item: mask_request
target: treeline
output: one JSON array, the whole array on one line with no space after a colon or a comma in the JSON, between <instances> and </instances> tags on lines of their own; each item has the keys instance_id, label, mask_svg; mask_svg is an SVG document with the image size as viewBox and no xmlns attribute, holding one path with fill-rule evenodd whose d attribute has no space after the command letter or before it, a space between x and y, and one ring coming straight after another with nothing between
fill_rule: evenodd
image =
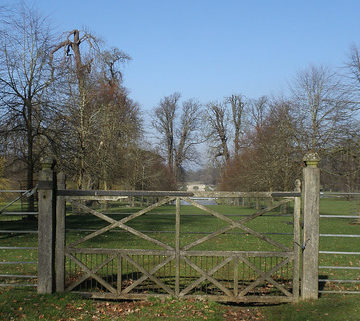
<instances>
[{"instance_id":1,"label":"treeline","mask_svg":"<svg viewBox=\"0 0 360 321\"><path fill-rule=\"evenodd\" d=\"M86 31L74 30L57 35L52 31L49 22L34 11L23 6L13 11L4 7L0 8L1 29L0 66L0 111L1 169L5 178L0 180L2 186L6 185L6 178L26 182L24 187L32 189L43 156L51 156L56 159L58 169L66 173L70 184L79 189L148 189L167 190L177 188L181 182L189 179L185 169L188 164L203 165L206 158L210 160L199 176L213 185L216 181L219 189L247 191L268 190L292 190L295 179L300 176L303 155L308 151L318 152L321 161L323 188L335 190L359 190L359 122L358 117L360 85L360 66L359 51L356 45L350 49L348 60L340 74L322 66L312 66L298 73L291 84L290 94L286 97L262 97L253 100L237 93L221 100L203 104L195 99L182 100L178 92L162 98L152 110L152 130L155 134L156 142L147 142L140 106L131 98L122 80L122 66L132 58L118 48L109 48L93 34ZM202 146L207 146L208 156L204 155ZM220 173L217 181L213 173Z\"/></svg>"},{"instance_id":2,"label":"treeline","mask_svg":"<svg viewBox=\"0 0 360 321\"><path fill-rule=\"evenodd\" d=\"M197 152L196 147L202 143L206 143L211 161L203 173L209 170L222 172L217 182L219 190L257 191L276 190L293 190L295 179L300 177L303 164L303 156L309 151L318 153L321 160L320 165L322 172L322 188L329 190L356 191L360 186L360 141L358 112L360 105L360 67L359 50L355 46L350 49L347 67L341 69L343 73L339 74L324 66L312 66L298 73L290 85L290 93L288 97L261 97L257 99L250 99L240 94L232 95L223 99L202 105L192 98L180 104L180 94L175 93L162 99L160 103L153 111L153 125L158 134L159 144L167 158L168 169L174 174L177 182L188 179L182 165L189 161L196 162L201 161L203 156Z\"/></svg>"},{"instance_id":3,"label":"treeline","mask_svg":"<svg viewBox=\"0 0 360 321\"><path fill-rule=\"evenodd\" d=\"M215 104L210 107L210 116L228 113L232 115L233 129L233 153L228 155L226 144L229 140L217 140L224 142L220 146L220 152L225 158L223 174L219 185L221 189L230 190L234 189L239 190L257 191L264 190L293 190L295 178L301 177L302 159L305 153L310 151L317 152L321 160L320 165L322 172L322 188L328 190L336 190L353 191L359 189L360 178L359 174L360 164L360 144L358 112L360 105L359 95L360 83L360 65L358 49L353 47L350 55L348 74L339 75L324 66L312 66L298 73L291 84L291 94L287 97L269 99L265 97L255 100L248 100L234 96L230 99L230 105L227 109L225 104ZM235 98L243 102L240 116L235 107L241 104L234 104ZM237 114L242 121L234 122ZM240 130L236 128L239 123L243 124Z\"/></svg>"},{"instance_id":4,"label":"treeline","mask_svg":"<svg viewBox=\"0 0 360 321\"><path fill-rule=\"evenodd\" d=\"M127 89L123 86L121 69L122 65L131 59L127 54L116 48L107 48L103 42L91 33L79 30L74 30L58 35L51 31L50 23L35 11L24 6L20 6L14 10L4 7L0 9L1 28L0 69L0 121L1 157L3 174L12 181L25 181L22 187L29 189L33 188L42 158L50 156L57 160L57 169L66 173L70 186L81 189L108 189L112 188L131 189L175 189L174 180L161 156L150 148L144 148L143 133L143 123L139 105L130 98Z\"/></svg>"}]
</instances>

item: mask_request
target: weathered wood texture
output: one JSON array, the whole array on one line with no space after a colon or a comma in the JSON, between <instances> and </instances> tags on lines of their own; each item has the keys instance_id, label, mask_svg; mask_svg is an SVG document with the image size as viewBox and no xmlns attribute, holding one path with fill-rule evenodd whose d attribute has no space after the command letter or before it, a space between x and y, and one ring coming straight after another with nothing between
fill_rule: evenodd
<instances>
[{"instance_id":1,"label":"weathered wood texture","mask_svg":"<svg viewBox=\"0 0 360 321\"><path fill-rule=\"evenodd\" d=\"M64 292L65 268L65 258L63 254L65 246L65 223L66 205L64 196L58 196L56 203L56 232L55 253L55 257L56 289L57 292ZM65 174L60 172L57 176L57 189L65 189Z\"/></svg>"},{"instance_id":2,"label":"weathered wood texture","mask_svg":"<svg viewBox=\"0 0 360 321\"><path fill-rule=\"evenodd\" d=\"M302 299L318 299L318 263L319 241L319 208L320 186L320 170L317 166L319 159L318 155L315 153L309 153L303 158L306 166L303 170L304 184L304 220L303 243L303 266L301 286Z\"/></svg>"},{"instance_id":3,"label":"weathered wood texture","mask_svg":"<svg viewBox=\"0 0 360 321\"><path fill-rule=\"evenodd\" d=\"M55 203L54 190L55 179L53 169L54 161L49 159L44 161L42 165L42 170L39 177L40 181L47 183L40 185L38 192L38 199L39 197L38 206L39 210L38 219L38 285L37 289L38 293L52 293L54 289L55 273L54 263L55 259L54 255L55 239ZM44 187L46 189L41 189L40 187Z\"/></svg>"},{"instance_id":4,"label":"weathered wood texture","mask_svg":"<svg viewBox=\"0 0 360 321\"><path fill-rule=\"evenodd\" d=\"M156 196L157 197L179 197L220 198L237 198L242 197L258 199L261 198L284 197L297 197L301 195L297 192L226 192L218 191L192 192L170 191L137 191L111 190L62 190L64 189L56 191L58 196L64 196L68 199L93 199L91 200L99 199L99 200L108 198L113 199L119 197L143 196L150 197Z\"/></svg>"},{"instance_id":5,"label":"weathered wood texture","mask_svg":"<svg viewBox=\"0 0 360 321\"><path fill-rule=\"evenodd\" d=\"M301 207L301 197L296 197L294 200L294 219L293 217L294 229L293 231L294 235L294 260L293 279L293 283L294 295L296 301L299 297L299 287L300 289L299 283L300 273L299 268L300 264L301 246L301 231L300 227ZM295 190L300 193L301 191L301 180L297 179L295 183Z\"/></svg>"},{"instance_id":6,"label":"weathered wood texture","mask_svg":"<svg viewBox=\"0 0 360 321\"><path fill-rule=\"evenodd\" d=\"M138 298L157 295L158 292L141 295L142 288L146 288L145 282L152 282L153 286L165 292L167 297L192 297L198 287L207 284L214 293L224 293L220 295L211 295L212 299L221 301L244 302L260 302L258 296L253 294L256 289L266 283L284 296L274 296L265 302L285 302L297 300L299 284L299 261L296 257L298 248L289 248L278 242L244 225L295 198L289 197L290 193L284 193L285 199L264 209L260 210L246 218L236 221L210 208L200 204L183 194L176 196L172 193L157 203L149 206L118 221L106 215L75 201L76 205L84 211L106 221L109 225L80 238L65 247L63 255L82 272L72 283L67 285L66 291L76 291L79 286L88 279L96 280L109 294L98 294L112 297L132 299L139 294ZM157 207L176 200L175 221L175 246L173 247L150 237L132 228L124 224L135 218L145 214ZM207 212L229 225L208 235L181 247L180 240L181 213L180 199ZM209 240L235 228L238 228L276 247L276 251L190 251L193 247ZM123 249L83 248L77 247L83 242L110 231L115 228L120 228L163 248L163 250L147 249ZM117 262L116 275L116 282L112 283L96 272L106 265L112 266L113 262ZM293 278L287 281L294 284L291 292L282 284L283 280L276 277L289 263L293 270ZM78 259L78 255L99 255L106 258L100 265L88 266ZM126 282L126 273L122 268L130 266L140 273L140 277ZM252 270L256 278L244 281L243 272L240 280L239 272L240 266L245 266L248 271ZM254 263L255 258L260 261L266 262L266 258L274 259L275 264L271 263L270 268L264 270ZM218 262L205 269L197 260L198 257ZM174 286L169 286L167 282L158 275L167 265L171 272L165 277ZM150 256L158 257L156 265L149 265ZM232 193L216 193L217 197L233 197ZM224 269L233 277L225 281L224 276L218 275L224 273ZM299 212L294 217L294 227L299 226ZM200 197L214 197L215 193L202 193ZM300 195L299 189L291 195ZM184 276L184 267L190 274ZM96 293L92 290L92 297L98 297ZM295 234L298 243L299 230ZM299 210L299 199L295 208ZM194 279L194 272L198 275ZM246 287L242 282L247 282ZM257 194L251 193L252 197ZM98 195L100 198L105 195Z\"/></svg>"}]
</instances>

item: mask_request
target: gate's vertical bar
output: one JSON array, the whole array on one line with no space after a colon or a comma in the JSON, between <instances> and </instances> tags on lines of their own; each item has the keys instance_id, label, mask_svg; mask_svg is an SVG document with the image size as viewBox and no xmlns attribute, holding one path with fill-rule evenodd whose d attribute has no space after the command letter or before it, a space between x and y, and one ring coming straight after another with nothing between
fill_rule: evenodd
<instances>
[{"instance_id":1,"label":"gate's vertical bar","mask_svg":"<svg viewBox=\"0 0 360 321\"><path fill-rule=\"evenodd\" d=\"M233 261L234 267L234 274L233 279L234 277L234 295L235 297L238 296L239 284L239 277L238 273L239 269L239 259L238 257L234 257Z\"/></svg>"},{"instance_id":2,"label":"gate's vertical bar","mask_svg":"<svg viewBox=\"0 0 360 321\"><path fill-rule=\"evenodd\" d=\"M118 260L117 265L118 263L117 272L117 293L120 294L121 294L122 288L122 258L121 253L118 258Z\"/></svg>"},{"instance_id":3,"label":"gate's vertical bar","mask_svg":"<svg viewBox=\"0 0 360 321\"><path fill-rule=\"evenodd\" d=\"M293 278L293 292L294 300L297 301L299 297L299 275L300 265L301 241L300 226L301 204L301 197L295 197L294 202L294 216L293 221L294 225L293 230L294 236L293 234L294 240L294 257ZM296 179L295 186L295 191L301 193L301 181Z\"/></svg>"},{"instance_id":4,"label":"gate's vertical bar","mask_svg":"<svg viewBox=\"0 0 360 321\"><path fill-rule=\"evenodd\" d=\"M304 221L303 244L303 267L301 284L302 296L303 299L318 299L318 261L319 239L319 207L320 185L320 170L317 166L320 159L317 153L312 153L305 154L304 161L306 166L303 171L304 181Z\"/></svg>"},{"instance_id":5,"label":"gate's vertical bar","mask_svg":"<svg viewBox=\"0 0 360 321\"><path fill-rule=\"evenodd\" d=\"M55 282L55 268L55 257L54 253L55 247L55 208L54 204L55 184L55 179L53 170L54 160L49 158L42 160L42 171L40 172L38 186L38 198L39 196L38 207L39 212L38 217L38 284L37 291L42 294L47 293L53 293Z\"/></svg>"},{"instance_id":6,"label":"gate's vertical bar","mask_svg":"<svg viewBox=\"0 0 360 321\"><path fill-rule=\"evenodd\" d=\"M64 292L65 274L65 228L66 206L66 202L64 196L56 196L56 221L55 260L56 286L56 292ZM63 190L66 188L65 183L65 174L60 172L57 176L57 190Z\"/></svg>"},{"instance_id":7,"label":"gate's vertical bar","mask_svg":"<svg viewBox=\"0 0 360 321\"><path fill-rule=\"evenodd\" d=\"M175 251L176 265L175 286L175 293L176 297L178 297L180 292L180 199L178 196L176 199L176 224L175 229L176 227L175 240Z\"/></svg>"}]
</instances>

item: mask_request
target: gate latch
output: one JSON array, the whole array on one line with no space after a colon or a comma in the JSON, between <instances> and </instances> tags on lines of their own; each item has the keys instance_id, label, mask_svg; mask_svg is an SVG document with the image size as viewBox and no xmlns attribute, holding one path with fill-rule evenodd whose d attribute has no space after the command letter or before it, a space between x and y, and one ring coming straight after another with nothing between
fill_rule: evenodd
<instances>
[{"instance_id":1,"label":"gate latch","mask_svg":"<svg viewBox=\"0 0 360 321\"><path fill-rule=\"evenodd\" d=\"M298 244L300 243L294 242L294 243L300 247L301 247L302 251L302 253L305 249L307 245L310 241L310 238L306 240L303 244L303 245Z\"/></svg>"}]
</instances>

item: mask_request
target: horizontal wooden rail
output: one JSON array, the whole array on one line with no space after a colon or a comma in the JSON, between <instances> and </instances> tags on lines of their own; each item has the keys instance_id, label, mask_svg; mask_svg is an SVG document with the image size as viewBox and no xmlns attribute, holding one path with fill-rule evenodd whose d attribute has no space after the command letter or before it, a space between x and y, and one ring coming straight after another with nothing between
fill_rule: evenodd
<instances>
[{"instance_id":1,"label":"horizontal wooden rail","mask_svg":"<svg viewBox=\"0 0 360 321\"><path fill-rule=\"evenodd\" d=\"M57 196L151 196L165 197L168 196L176 197L187 196L193 196L193 193L184 192L178 191L131 191L109 190L57 190Z\"/></svg>"},{"instance_id":2,"label":"horizontal wooden rail","mask_svg":"<svg viewBox=\"0 0 360 321\"><path fill-rule=\"evenodd\" d=\"M213 191L203 192L193 192L171 191L137 191L115 190L57 190L57 196L146 196L150 197L154 196L163 197L167 196L180 197L212 198L234 198L238 197L259 198L289 197L300 197L302 193L296 192L225 192L221 191L217 192Z\"/></svg>"}]
</instances>

